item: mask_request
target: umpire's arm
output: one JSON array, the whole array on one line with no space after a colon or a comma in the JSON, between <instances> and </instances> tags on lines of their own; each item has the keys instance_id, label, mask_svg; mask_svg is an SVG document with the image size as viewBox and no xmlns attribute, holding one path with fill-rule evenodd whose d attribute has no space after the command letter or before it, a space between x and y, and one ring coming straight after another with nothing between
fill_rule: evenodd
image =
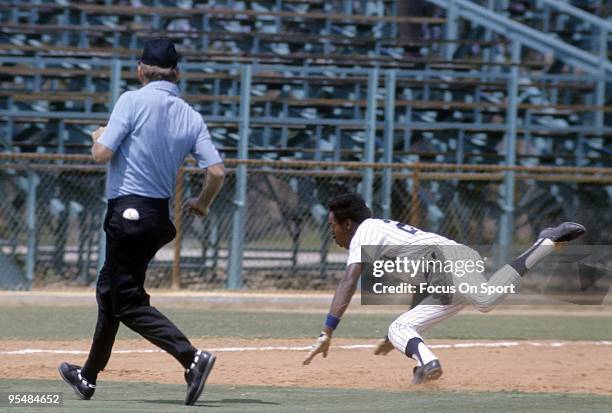
<instances>
[{"instance_id":1,"label":"umpire's arm","mask_svg":"<svg viewBox=\"0 0 612 413\"><path fill-rule=\"evenodd\" d=\"M93 145L91 151L94 160L99 163L108 163L112 158L114 153L122 142L128 135L132 129L131 114L132 113L131 92L126 92L120 96L115 104L107 125L96 129L91 135Z\"/></svg>"},{"instance_id":2,"label":"umpire's arm","mask_svg":"<svg viewBox=\"0 0 612 413\"><path fill-rule=\"evenodd\" d=\"M114 152L103 145L98 143L95 143L92 148L92 155L94 160L98 163L105 163L109 162L112 158Z\"/></svg>"},{"instance_id":3,"label":"umpire's arm","mask_svg":"<svg viewBox=\"0 0 612 413\"><path fill-rule=\"evenodd\" d=\"M213 144L207 127L200 115L194 112L194 116L197 117L201 127L191 153L198 162L198 166L206 170L203 186L202 190L198 197L188 199L183 207L186 212L191 213L204 217L208 214L210 206L218 194L224 182L225 172L224 165L220 155Z\"/></svg>"},{"instance_id":4,"label":"umpire's arm","mask_svg":"<svg viewBox=\"0 0 612 413\"><path fill-rule=\"evenodd\" d=\"M100 127L92 133L92 138L93 144L91 150L92 155L94 160L99 163L105 163L109 162L112 158L114 153L111 149L104 145L98 142L98 140L104 132L106 128L104 127Z\"/></svg>"},{"instance_id":5,"label":"umpire's arm","mask_svg":"<svg viewBox=\"0 0 612 413\"><path fill-rule=\"evenodd\" d=\"M201 215L206 216L211 205L219 193L225 179L225 168L222 163L217 163L206 168L206 174L200 195L197 199L195 203L197 206Z\"/></svg>"}]
</instances>

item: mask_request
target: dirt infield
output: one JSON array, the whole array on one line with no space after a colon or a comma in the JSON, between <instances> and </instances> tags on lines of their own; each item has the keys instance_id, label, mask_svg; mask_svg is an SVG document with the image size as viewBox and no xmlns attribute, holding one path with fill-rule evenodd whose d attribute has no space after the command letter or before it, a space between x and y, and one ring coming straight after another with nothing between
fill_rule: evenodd
<instances>
[{"instance_id":1,"label":"dirt infield","mask_svg":"<svg viewBox=\"0 0 612 413\"><path fill-rule=\"evenodd\" d=\"M425 387L418 387L410 385L411 371L414 363L395 351L384 357L372 355L372 341L336 339L327 359L316 358L310 366L302 366L301 362L311 341L303 339L219 339L194 340L195 346L217 350L218 361L209 382L214 384L354 388L389 390L517 391L527 392L584 393L612 395L612 342L494 341L462 341L434 340L430 343L435 346L444 368L444 376L438 381ZM89 341L32 341L0 340L0 378L15 379L59 379L55 367L62 361L83 362L89 347ZM107 369L100 377L99 384L102 392L105 384L112 381L138 381L168 383L183 383L181 367L168 355L158 352L157 348L142 340L119 340L115 346L115 351Z\"/></svg>"}]
</instances>

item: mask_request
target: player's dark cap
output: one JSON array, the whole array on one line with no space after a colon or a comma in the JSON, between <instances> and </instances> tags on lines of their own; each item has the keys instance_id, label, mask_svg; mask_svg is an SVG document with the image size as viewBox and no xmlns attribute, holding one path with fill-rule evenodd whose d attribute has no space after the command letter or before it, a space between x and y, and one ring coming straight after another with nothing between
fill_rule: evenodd
<instances>
[{"instance_id":1,"label":"player's dark cap","mask_svg":"<svg viewBox=\"0 0 612 413\"><path fill-rule=\"evenodd\" d=\"M158 37L149 39L145 43L140 61L145 64L162 68L176 68L178 61L178 54L172 41L172 40L166 37Z\"/></svg>"}]
</instances>

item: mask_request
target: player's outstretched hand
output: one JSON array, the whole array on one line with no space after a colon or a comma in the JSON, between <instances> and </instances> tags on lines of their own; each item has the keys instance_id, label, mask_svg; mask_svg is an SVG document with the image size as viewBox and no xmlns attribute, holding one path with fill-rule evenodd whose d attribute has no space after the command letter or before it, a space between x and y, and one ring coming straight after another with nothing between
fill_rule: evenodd
<instances>
[{"instance_id":1,"label":"player's outstretched hand","mask_svg":"<svg viewBox=\"0 0 612 413\"><path fill-rule=\"evenodd\" d=\"M209 212L209 208L202 208L198 201L198 197L193 197L195 198L190 198L184 203L183 208L183 212L190 214L194 214L201 217L206 217Z\"/></svg>"},{"instance_id":2,"label":"player's outstretched hand","mask_svg":"<svg viewBox=\"0 0 612 413\"><path fill-rule=\"evenodd\" d=\"M303 365L308 365L313 359L317 354L322 353L324 358L326 358L328 353L329 348L331 343L331 336L323 331L313 346L312 350L311 350L306 358L303 362Z\"/></svg>"},{"instance_id":3,"label":"player's outstretched hand","mask_svg":"<svg viewBox=\"0 0 612 413\"><path fill-rule=\"evenodd\" d=\"M384 338L378 341L374 349L374 355L383 355L383 356L387 354L394 349L394 348L393 344L389 341L388 337L384 337Z\"/></svg>"}]
</instances>

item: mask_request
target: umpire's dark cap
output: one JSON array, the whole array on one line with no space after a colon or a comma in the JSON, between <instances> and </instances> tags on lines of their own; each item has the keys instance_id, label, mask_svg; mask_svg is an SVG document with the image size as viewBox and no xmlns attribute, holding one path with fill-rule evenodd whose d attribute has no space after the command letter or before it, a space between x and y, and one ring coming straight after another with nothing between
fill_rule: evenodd
<instances>
[{"instance_id":1,"label":"umpire's dark cap","mask_svg":"<svg viewBox=\"0 0 612 413\"><path fill-rule=\"evenodd\" d=\"M145 43L140 61L144 64L164 68L173 68L177 67L178 57L174 44L171 39L164 37L149 38Z\"/></svg>"}]
</instances>

